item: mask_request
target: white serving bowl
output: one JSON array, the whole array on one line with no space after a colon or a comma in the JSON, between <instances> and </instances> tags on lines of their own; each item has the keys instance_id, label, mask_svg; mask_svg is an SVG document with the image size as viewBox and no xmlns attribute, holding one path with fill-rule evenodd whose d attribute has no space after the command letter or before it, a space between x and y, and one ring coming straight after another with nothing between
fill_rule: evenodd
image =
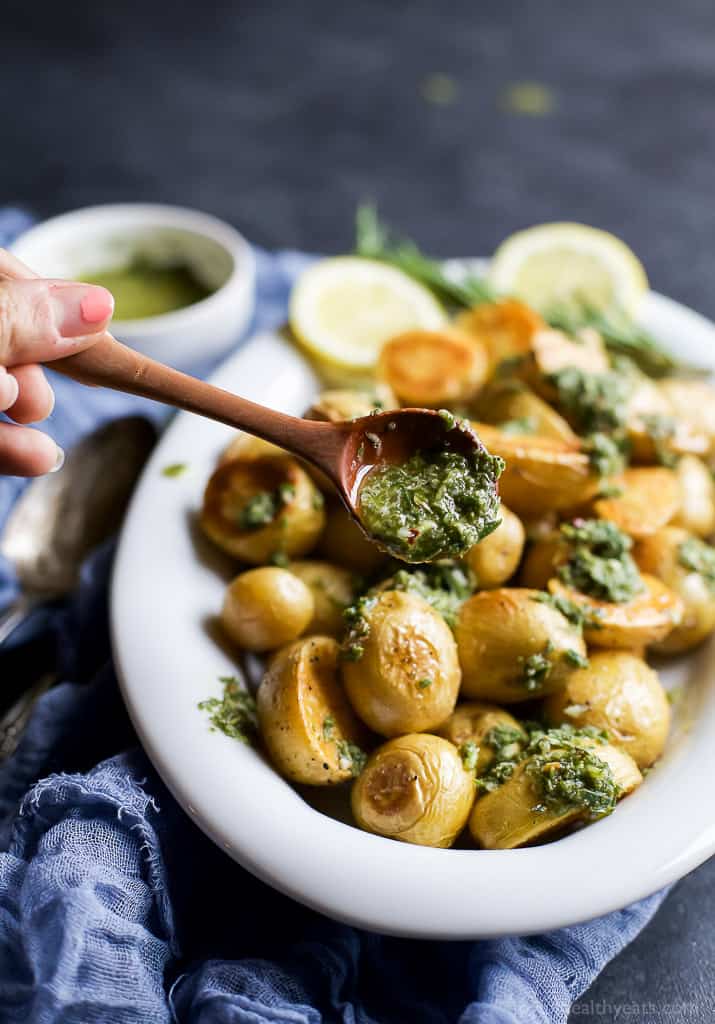
<instances>
[{"instance_id":1,"label":"white serving bowl","mask_svg":"<svg viewBox=\"0 0 715 1024\"><path fill-rule=\"evenodd\" d=\"M255 261L249 244L234 228L210 215L188 209L156 204L115 204L84 208L46 220L19 236L12 248L14 254L42 277L81 279L83 275L125 267L137 253L159 264L178 262L188 266L197 279L213 291L207 298L180 310L141 319L113 320L111 331L120 341L156 359L186 370L201 365L225 353L240 337L252 316L255 292Z\"/></svg>"}]
</instances>

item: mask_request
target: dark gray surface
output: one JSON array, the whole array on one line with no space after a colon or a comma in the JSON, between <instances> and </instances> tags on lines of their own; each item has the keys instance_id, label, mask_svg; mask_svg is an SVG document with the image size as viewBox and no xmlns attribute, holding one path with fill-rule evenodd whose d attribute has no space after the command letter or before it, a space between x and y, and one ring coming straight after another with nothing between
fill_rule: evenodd
<instances>
[{"instance_id":1,"label":"dark gray surface","mask_svg":"<svg viewBox=\"0 0 715 1024\"><path fill-rule=\"evenodd\" d=\"M711 243L715 230L715 8L711 0L566 2L386 2L145 3L49 5L5 0L0 33L0 202L15 201L44 214L89 203L122 200L158 200L198 206L227 218L262 245L339 251L350 244L353 209L360 198L375 197L386 217L438 255L485 254L515 228L544 220L575 219L616 231L641 254L655 287L715 316ZM572 1020L705 1023L715 1019L714 862L682 881L646 932L604 972L572 1015ZM554 90L557 109L547 118L504 112L500 101L506 86L518 80L539 81ZM421 97L421 82L434 71L453 76L459 91L454 104L431 106Z\"/></svg>"}]
</instances>

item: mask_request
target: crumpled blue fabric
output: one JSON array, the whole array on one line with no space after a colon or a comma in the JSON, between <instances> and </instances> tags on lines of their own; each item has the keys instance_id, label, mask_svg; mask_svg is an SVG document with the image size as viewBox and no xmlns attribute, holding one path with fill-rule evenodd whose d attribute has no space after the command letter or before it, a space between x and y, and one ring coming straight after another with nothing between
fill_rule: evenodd
<instances>
[{"instance_id":1,"label":"crumpled blue fabric","mask_svg":"<svg viewBox=\"0 0 715 1024\"><path fill-rule=\"evenodd\" d=\"M110 542L87 560L78 593L33 618L0 654L0 679L31 683L42 661L59 666L64 681L41 699L16 754L0 769L0 1019L8 1024L144 1024L494 1024L554 1024L565 1021L571 1004L601 970L647 923L663 899L663 892L596 921L535 937L476 942L423 942L372 935L327 919L273 891L240 868L198 830L171 798L138 745L120 699L110 657L107 623L107 583L114 549ZM57 404L49 428L61 442L68 445L101 420L138 410L159 420L166 414L141 400L86 389L57 377ZM283 318L290 282L309 257L293 253L259 254L258 327L275 325ZM0 480L0 526L23 485L20 480ZM0 242L26 223L21 212L0 214ZM9 566L0 566L0 601L7 602L17 587Z\"/></svg>"}]
</instances>

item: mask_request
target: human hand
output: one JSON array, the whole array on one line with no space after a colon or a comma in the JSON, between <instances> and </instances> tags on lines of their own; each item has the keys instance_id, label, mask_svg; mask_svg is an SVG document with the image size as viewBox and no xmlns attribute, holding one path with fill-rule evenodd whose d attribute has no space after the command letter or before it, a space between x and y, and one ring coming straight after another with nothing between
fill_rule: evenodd
<instances>
[{"instance_id":1,"label":"human hand","mask_svg":"<svg viewBox=\"0 0 715 1024\"><path fill-rule=\"evenodd\" d=\"M5 412L14 422L0 422L0 474L34 476L58 469L64 460L63 452L48 435L25 425L45 420L54 407L54 395L39 364L66 356L90 346L102 335L112 315L114 304L112 294L102 287L57 280L42 280L7 251L0 249L0 412Z\"/></svg>"}]
</instances>

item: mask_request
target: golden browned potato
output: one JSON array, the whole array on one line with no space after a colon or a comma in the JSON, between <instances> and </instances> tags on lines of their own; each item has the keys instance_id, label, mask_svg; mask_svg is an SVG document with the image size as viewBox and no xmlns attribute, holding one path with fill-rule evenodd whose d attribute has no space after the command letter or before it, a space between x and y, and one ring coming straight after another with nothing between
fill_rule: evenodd
<instances>
[{"instance_id":1,"label":"golden browned potato","mask_svg":"<svg viewBox=\"0 0 715 1024\"><path fill-rule=\"evenodd\" d=\"M477 799L469 821L470 832L478 845L485 849L512 849L554 837L576 822L588 818L588 811L579 806L560 808L544 807L542 794L536 777L530 773L528 760L517 765L509 779L498 788ZM640 784L642 776L637 766L628 753L610 744L599 744L589 747L594 755L607 764L620 791L619 798L628 794ZM558 765L558 755L554 753L554 762Z\"/></svg>"},{"instance_id":2,"label":"golden browned potato","mask_svg":"<svg viewBox=\"0 0 715 1024\"><path fill-rule=\"evenodd\" d=\"M593 471L587 453L573 449L570 444L543 437L507 434L488 424L477 422L472 426L491 454L501 456L505 461L506 467L499 481L500 494L505 503L519 515L527 515L531 518L555 510L572 508L590 500L600 488L600 477Z\"/></svg>"},{"instance_id":3,"label":"golden browned potato","mask_svg":"<svg viewBox=\"0 0 715 1024\"><path fill-rule=\"evenodd\" d=\"M506 703L513 703L548 694L562 688L575 668L585 660L586 649L580 630L570 622L556 608L542 600L537 591L517 588L504 588L476 593L465 602L459 613L455 633L463 676L462 691L464 696Z\"/></svg>"},{"instance_id":4,"label":"golden browned potato","mask_svg":"<svg viewBox=\"0 0 715 1024\"><path fill-rule=\"evenodd\" d=\"M520 562L525 542L525 531L520 519L502 503L500 511L501 522L497 529L471 548L464 556L464 560L475 575L478 587L482 589L488 589L502 585L513 576Z\"/></svg>"},{"instance_id":5,"label":"golden browned potato","mask_svg":"<svg viewBox=\"0 0 715 1024\"><path fill-rule=\"evenodd\" d=\"M533 434L568 444L575 450L579 450L581 445L580 439L565 419L545 401L522 384L511 382L496 382L484 387L474 403L474 413L480 421L498 426L508 425L511 433ZM524 430L518 429L521 424Z\"/></svg>"},{"instance_id":6,"label":"golden browned potato","mask_svg":"<svg viewBox=\"0 0 715 1024\"><path fill-rule=\"evenodd\" d=\"M674 415L673 407L662 389L662 384L657 384L642 374L633 379L633 389L627 403L626 416L626 431L631 450L631 460L638 463L652 464L660 461L663 457L674 458L686 453L703 454L710 448L707 435L684 419Z\"/></svg>"},{"instance_id":7,"label":"golden browned potato","mask_svg":"<svg viewBox=\"0 0 715 1024\"><path fill-rule=\"evenodd\" d=\"M325 523L322 497L303 469L289 455L252 461L233 460L218 467L207 483L199 523L207 536L226 552L243 561L253 564L264 563L277 553L292 556L304 555L316 544Z\"/></svg>"},{"instance_id":8,"label":"golden browned potato","mask_svg":"<svg viewBox=\"0 0 715 1024\"><path fill-rule=\"evenodd\" d=\"M659 382L659 387L669 404L675 420L684 423L692 434L704 436L708 443L708 450L712 452L715 448L715 387L709 382L701 380L671 378Z\"/></svg>"},{"instance_id":9,"label":"golden browned potato","mask_svg":"<svg viewBox=\"0 0 715 1024\"><path fill-rule=\"evenodd\" d=\"M597 332L588 327L578 332L578 336L574 338L558 330L546 329L537 333L532 340L532 349L531 364L526 371L528 378L533 380L534 386L544 387L543 379L567 367L581 370L586 373L597 374L607 372L610 368L610 361L601 337Z\"/></svg>"},{"instance_id":10,"label":"golden browned potato","mask_svg":"<svg viewBox=\"0 0 715 1024\"><path fill-rule=\"evenodd\" d=\"M372 730L388 737L410 732L420 732L437 728L451 713L455 707L460 681L460 671L455 640L443 618L422 598L414 594L389 589L363 601L360 617L348 635L344 647L343 678L347 694L356 712Z\"/></svg>"},{"instance_id":11,"label":"golden browned potato","mask_svg":"<svg viewBox=\"0 0 715 1024\"><path fill-rule=\"evenodd\" d=\"M449 847L466 824L475 796L474 775L466 770L455 747L445 739L424 733L413 733L389 741L375 750L353 787L351 801L354 818L361 828L389 838L420 845L444 848Z\"/></svg>"},{"instance_id":12,"label":"golden browned potato","mask_svg":"<svg viewBox=\"0 0 715 1024\"><path fill-rule=\"evenodd\" d=\"M565 598L578 606L586 617L584 635L589 646L622 649L633 649L654 644L664 639L681 622L684 609L682 600L675 592L654 576L642 572L641 577L643 588L632 600L621 603L614 603L598 600L566 586L557 579L549 580L548 589L554 595Z\"/></svg>"},{"instance_id":13,"label":"golden browned potato","mask_svg":"<svg viewBox=\"0 0 715 1024\"><path fill-rule=\"evenodd\" d=\"M652 644L652 648L662 653L673 654L689 650L701 643L715 628L715 591L712 579L695 569L702 561L702 554L710 563L711 568L715 569L715 550L679 527L667 527L650 537L644 539L635 547L634 556L641 570L655 575L678 596L684 607L682 618L672 631L658 642Z\"/></svg>"},{"instance_id":14,"label":"golden browned potato","mask_svg":"<svg viewBox=\"0 0 715 1024\"><path fill-rule=\"evenodd\" d=\"M620 491L613 496L600 498L593 503L596 517L613 522L622 530L635 539L648 536L667 524L676 514L681 505L681 488L674 470L663 467L628 468L610 481Z\"/></svg>"},{"instance_id":15,"label":"golden browned potato","mask_svg":"<svg viewBox=\"0 0 715 1024\"><path fill-rule=\"evenodd\" d=\"M358 774L366 758L362 749L368 741L367 732L352 711L339 682L338 664L339 646L333 638L316 636L299 640L278 652L271 660L257 692L257 710L261 734L272 761L280 774L294 782L319 785L341 783Z\"/></svg>"},{"instance_id":16,"label":"golden browned potato","mask_svg":"<svg viewBox=\"0 0 715 1024\"><path fill-rule=\"evenodd\" d=\"M291 642L303 633L313 619L315 604L310 588L293 573L278 567L262 567L246 571L235 578L227 588L221 614L221 623L228 636L240 648L257 652L271 650Z\"/></svg>"},{"instance_id":17,"label":"golden browned potato","mask_svg":"<svg viewBox=\"0 0 715 1024\"><path fill-rule=\"evenodd\" d=\"M670 706L657 674L643 659L625 651L602 650L591 654L588 666L578 670L571 675L564 690L547 698L543 709L547 721L554 725L567 723L576 727L591 726L607 731L610 741L629 753L641 770L653 764L663 752L669 731L671 717Z\"/></svg>"},{"instance_id":18,"label":"golden browned potato","mask_svg":"<svg viewBox=\"0 0 715 1024\"><path fill-rule=\"evenodd\" d=\"M284 450L273 444L256 437L243 431L237 431L232 439L224 450L219 460L219 465L235 460L250 462L265 458L284 457L288 454Z\"/></svg>"},{"instance_id":19,"label":"golden browned potato","mask_svg":"<svg viewBox=\"0 0 715 1024\"><path fill-rule=\"evenodd\" d=\"M357 580L355 574L350 571L323 561L295 561L290 564L290 572L305 584L311 592L314 602L313 615L307 627L307 632L338 637L345 631L345 620L342 612L355 600Z\"/></svg>"},{"instance_id":20,"label":"golden browned potato","mask_svg":"<svg viewBox=\"0 0 715 1024\"><path fill-rule=\"evenodd\" d=\"M318 550L325 560L347 568L368 577L386 561L386 555L375 544L368 540L364 533L348 513L338 499L326 501L326 516L325 527L318 546Z\"/></svg>"},{"instance_id":21,"label":"golden browned potato","mask_svg":"<svg viewBox=\"0 0 715 1024\"><path fill-rule=\"evenodd\" d=\"M397 399L388 386L378 382L372 390L332 389L322 391L304 415L306 419L336 422L350 420L369 415L374 409L385 410L398 408Z\"/></svg>"},{"instance_id":22,"label":"golden browned potato","mask_svg":"<svg viewBox=\"0 0 715 1024\"><path fill-rule=\"evenodd\" d=\"M715 531L715 481L710 470L701 459L693 455L685 455L677 463L675 471L680 488L681 503L678 511L672 520L672 524L682 527L691 533L701 537L710 537Z\"/></svg>"},{"instance_id":23,"label":"golden browned potato","mask_svg":"<svg viewBox=\"0 0 715 1024\"><path fill-rule=\"evenodd\" d=\"M438 331L414 330L390 339L382 348L377 367L378 377L390 387L402 405L418 407L438 407L466 401L472 398L487 377L488 361L484 347L477 341L453 329L446 328Z\"/></svg>"},{"instance_id":24,"label":"golden browned potato","mask_svg":"<svg viewBox=\"0 0 715 1024\"><path fill-rule=\"evenodd\" d=\"M492 762L494 757L494 750L485 740L492 729L500 726L522 731L518 721L504 709L492 703L477 701L468 701L457 705L456 709L439 729L437 733L451 742L459 749L464 743L473 742L477 748L475 770L477 775L483 774Z\"/></svg>"},{"instance_id":25,"label":"golden browned potato","mask_svg":"<svg viewBox=\"0 0 715 1024\"><path fill-rule=\"evenodd\" d=\"M569 556L569 547L563 535L558 529L551 529L533 541L529 546L524 559L519 576L519 581L523 586L539 590L545 590L550 580L555 577L559 566L565 563Z\"/></svg>"},{"instance_id":26,"label":"golden browned potato","mask_svg":"<svg viewBox=\"0 0 715 1024\"><path fill-rule=\"evenodd\" d=\"M488 353L491 373L503 361L525 356L530 353L532 339L536 333L545 327L545 323L538 313L522 302L512 299L505 299L490 303L483 303L458 315L455 322L458 328L470 334L484 345Z\"/></svg>"}]
</instances>

